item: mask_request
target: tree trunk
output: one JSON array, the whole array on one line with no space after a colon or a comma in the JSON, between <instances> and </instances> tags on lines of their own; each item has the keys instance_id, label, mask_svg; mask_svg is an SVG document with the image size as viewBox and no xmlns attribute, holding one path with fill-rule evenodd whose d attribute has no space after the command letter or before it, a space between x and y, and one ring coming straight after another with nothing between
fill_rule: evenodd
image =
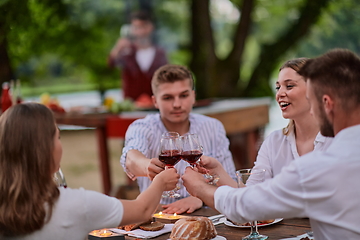
<instances>
[{"instance_id":1,"label":"tree trunk","mask_svg":"<svg viewBox=\"0 0 360 240\"><path fill-rule=\"evenodd\" d=\"M240 75L241 67L241 62L247 37L248 37L250 28L251 28L252 24L251 14L254 8L255 4L255 0L244 0L241 9L241 16L234 35L233 40L233 47L228 56L225 60L217 62L216 69L216 73L212 76L215 81L219 81L220 85L217 92L217 95L223 97L235 97L240 96L241 92L238 85Z\"/></svg>"},{"instance_id":2,"label":"tree trunk","mask_svg":"<svg viewBox=\"0 0 360 240\"><path fill-rule=\"evenodd\" d=\"M216 80L215 83L211 77L214 71L217 61L215 54L215 46L210 22L209 5L209 0L193 0L191 6L191 11L192 15L191 22L192 30L191 28L192 43L191 47L192 57L190 67L195 75L196 87L197 98L201 99L207 97L214 95L214 86L219 83Z\"/></svg>"},{"instance_id":3,"label":"tree trunk","mask_svg":"<svg viewBox=\"0 0 360 240\"><path fill-rule=\"evenodd\" d=\"M215 53L215 46L209 11L209 0L193 0L191 5L192 19L191 23L192 27L192 58L190 66L196 77L196 89L198 98L221 97L233 97L239 95L239 90L237 87L240 73L241 61L245 43L251 26L251 13L254 7L253 0L244 0L243 2L240 21L234 35L234 43L233 48L226 59L220 60Z\"/></svg>"},{"instance_id":4,"label":"tree trunk","mask_svg":"<svg viewBox=\"0 0 360 240\"><path fill-rule=\"evenodd\" d=\"M320 16L322 11L328 4L330 0L307 0L304 5L300 10L301 14L300 18L294 24L290 25L287 31L282 35L272 44L265 44L261 47L261 51L258 64L255 68L249 81L248 85L242 95L247 97L254 96L271 96L273 93L269 84L269 80L272 72L277 65L282 55L292 47L294 47L310 30L312 26L316 23Z\"/></svg>"}]
</instances>

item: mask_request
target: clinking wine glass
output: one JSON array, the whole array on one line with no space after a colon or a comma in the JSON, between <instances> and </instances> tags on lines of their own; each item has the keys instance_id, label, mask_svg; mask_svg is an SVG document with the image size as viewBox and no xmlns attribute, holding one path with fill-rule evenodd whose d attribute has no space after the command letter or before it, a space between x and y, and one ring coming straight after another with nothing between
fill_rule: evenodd
<instances>
[{"instance_id":1,"label":"clinking wine glass","mask_svg":"<svg viewBox=\"0 0 360 240\"><path fill-rule=\"evenodd\" d=\"M167 132L162 135L162 136L160 144L160 149L159 160L165 164L165 168L173 168L181 159L182 147L180 141L180 136L178 133L174 132ZM178 191L179 190L179 186L176 187L176 188L170 191L165 191L162 196L163 197L169 197L176 198L180 197L180 195Z\"/></svg>"},{"instance_id":2,"label":"clinking wine glass","mask_svg":"<svg viewBox=\"0 0 360 240\"><path fill-rule=\"evenodd\" d=\"M200 143L198 135L194 133L191 134L186 134L182 137L182 159L186 161L193 167L197 166L195 165L201 166L199 158L203 155L203 148L201 144ZM212 175L207 172L204 176L207 180L208 180L209 184L215 185L219 179L216 175Z\"/></svg>"},{"instance_id":3,"label":"clinking wine glass","mask_svg":"<svg viewBox=\"0 0 360 240\"><path fill-rule=\"evenodd\" d=\"M198 137L196 134L186 134L181 138L182 142L182 159L189 163L192 167L195 167L198 163L200 158L203 154L203 149L199 142Z\"/></svg>"},{"instance_id":4,"label":"clinking wine glass","mask_svg":"<svg viewBox=\"0 0 360 240\"><path fill-rule=\"evenodd\" d=\"M255 170L249 169L243 169L236 171L236 172L238 184L238 187L240 187L247 182L248 178L251 177L251 182L255 184L259 183L264 181L265 175L265 170L263 169L253 169ZM259 234L257 226L257 221L253 221L251 222L250 223L251 229L251 233L247 236L242 238L242 239L249 240L264 240L268 238L268 236L263 235Z\"/></svg>"}]
</instances>

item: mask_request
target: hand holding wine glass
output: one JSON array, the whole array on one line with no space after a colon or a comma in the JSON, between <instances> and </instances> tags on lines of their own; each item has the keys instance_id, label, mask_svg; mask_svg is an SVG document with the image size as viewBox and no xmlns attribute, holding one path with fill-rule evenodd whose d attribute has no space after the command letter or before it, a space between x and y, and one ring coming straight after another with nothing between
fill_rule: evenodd
<instances>
[{"instance_id":1,"label":"hand holding wine glass","mask_svg":"<svg viewBox=\"0 0 360 240\"><path fill-rule=\"evenodd\" d=\"M194 134L187 134L182 137L182 146L183 144L182 153L182 159L186 161L193 167L197 166L201 168L203 168L203 167L200 163L200 158L203 154L203 148L201 144L200 143L198 135L193 133ZM205 169L203 169L207 172L203 175L208 181L209 184L215 185L219 179L218 176L209 174L209 172Z\"/></svg>"},{"instance_id":2,"label":"hand holding wine glass","mask_svg":"<svg viewBox=\"0 0 360 240\"><path fill-rule=\"evenodd\" d=\"M182 148L180 141L180 137L178 133L172 132L168 132L163 134L160 142L160 149L159 160L165 164L165 169L168 168L173 168L175 164L177 164L181 159ZM181 196L178 192L178 188L175 189L170 191L168 191L164 192L163 197L172 197L176 198Z\"/></svg>"}]
</instances>

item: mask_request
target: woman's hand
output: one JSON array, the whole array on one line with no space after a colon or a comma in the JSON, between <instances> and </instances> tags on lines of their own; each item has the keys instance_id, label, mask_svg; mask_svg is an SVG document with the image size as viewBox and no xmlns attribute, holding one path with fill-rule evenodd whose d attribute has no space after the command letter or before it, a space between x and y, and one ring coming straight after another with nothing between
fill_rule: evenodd
<instances>
[{"instance_id":1,"label":"woman's hand","mask_svg":"<svg viewBox=\"0 0 360 240\"><path fill-rule=\"evenodd\" d=\"M223 168L220 162L216 159L212 157L206 156L202 156L200 160L200 165L197 166L197 168L199 172L204 174L207 173L213 174L217 174L218 171Z\"/></svg>"},{"instance_id":2,"label":"woman's hand","mask_svg":"<svg viewBox=\"0 0 360 240\"><path fill-rule=\"evenodd\" d=\"M176 186L180 177L175 168L169 168L164 170L155 176L153 179L154 182L161 181L164 188L163 192L164 191L168 191L173 190Z\"/></svg>"}]
</instances>

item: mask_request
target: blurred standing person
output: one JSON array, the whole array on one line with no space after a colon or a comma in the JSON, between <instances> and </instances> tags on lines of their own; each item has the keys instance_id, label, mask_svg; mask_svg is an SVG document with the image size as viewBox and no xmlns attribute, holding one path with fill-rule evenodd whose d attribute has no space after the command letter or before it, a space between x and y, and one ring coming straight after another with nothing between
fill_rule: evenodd
<instances>
[{"instance_id":1,"label":"blurred standing person","mask_svg":"<svg viewBox=\"0 0 360 240\"><path fill-rule=\"evenodd\" d=\"M134 12L131 16L131 23L128 36L119 39L111 51L108 58L108 65L111 67L118 67L122 69L122 80L123 98L129 98L135 101L143 94L147 95L150 99L152 95L151 82L152 77L156 69L167 63L167 58L164 50L154 45L152 38L154 27L153 21L148 13L144 11L137 12Z\"/></svg>"}]
</instances>

